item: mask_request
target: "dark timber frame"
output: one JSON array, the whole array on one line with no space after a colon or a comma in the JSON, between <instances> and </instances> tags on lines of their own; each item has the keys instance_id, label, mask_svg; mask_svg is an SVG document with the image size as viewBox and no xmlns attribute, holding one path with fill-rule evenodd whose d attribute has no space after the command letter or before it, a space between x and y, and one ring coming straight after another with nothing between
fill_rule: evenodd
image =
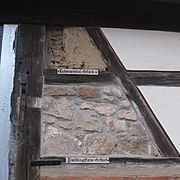
<instances>
[{"instance_id":1,"label":"dark timber frame","mask_svg":"<svg viewBox=\"0 0 180 180\"><path fill-rule=\"evenodd\" d=\"M61 1L50 0L39 1L27 1L17 0L14 2L7 1L1 6L0 17L0 23L18 23L43 24L77 26L104 26L130 28L145 29L167 30L180 32L180 5L179 1L173 0L140 0L135 2L132 0L123 1L117 0L110 1L106 4L103 0L97 1L78 0L71 4L65 0ZM15 85L14 87L12 103L14 107L11 117L18 120L14 124L16 131L17 139L19 143L17 149L17 157L15 173L16 180L30 180L37 179L38 175L37 167L31 166L30 162L39 160L40 140L40 109L34 106L42 94L43 72L42 62L44 53L45 39L44 41L45 30L45 26L31 25L20 25L17 33L16 44L16 56ZM179 86L179 71L172 75L170 71L163 74L160 72L150 72L143 75L130 71L128 73L124 67L99 28L92 28L88 27L86 29L92 39L107 61L108 66L113 73L121 80L127 92L127 97L136 103L142 115L145 119L147 125L152 133L157 144L162 154L168 157L179 157L179 154L166 133L160 124L140 92L133 82L138 85L141 84L147 84L146 78L154 79L158 77L160 79L152 83L166 85L170 81L169 77L173 77L175 86ZM48 71L44 80L48 83L54 83L54 80L58 80L55 83L64 83L59 81L59 77L53 75ZM18 95L20 98L20 109L19 113L14 110L18 101ZM110 74L108 76L109 80L114 76ZM102 74L99 81L106 75ZM89 78L82 81L90 82Z\"/></svg>"},{"instance_id":2,"label":"dark timber frame","mask_svg":"<svg viewBox=\"0 0 180 180\"><path fill-rule=\"evenodd\" d=\"M166 133L148 104L143 96L139 90L133 83L130 78L125 68L105 37L100 28L86 28L87 31L95 44L102 54L106 60L107 64L111 71L115 73L115 74L122 82L124 86L127 91L129 99L135 102L139 109L146 122L146 123L150 130L161 152L164 156L175 157L179 157L179 153Z\"/></svg>"},{"instance_id":3,"label":"dark timber frame","mask_svg":"<svg viewBox=\"0 0 180 180\"><path fill-rule=\"evenodd\" d=\"M134 84L139 85L150 85L167 86L176 87L180 87L180 71L158 71L146 70L140 71L134 70L130 70L129 69L128 74L133 82Z\"/></svg>"},{"instance_id":4,"label":"dark timber frame","mask_svg":"<svg viewBox=\"0 0 180 180\"><path fill-rule=\"evenodd\" d=\"M139 90L135 85L143 84L147 84L166 85L169 83L169 85L174 85L178 86L180 74L178 71L174 74L171 72L153 72L127 71L105 37L100 28L88 27L85 28L88 33L90 37L104 57L110 72L102 73L98 76L90 76L92 77L86 76L78 76L58 75L57 70L53 69L48 69L44 70L44 77L45 83L49 84L70 83L104 82L113 81L115 77L119 78L122 82L125 88L127 93L127 97L134 102L138 107L140 111L146 122L146 124L149 128L160 151L163 156L170 157L179 157L179 153L166 133L153 112L149 106L145 99Z\"/></svg>"},{"instance_id":5,"label":"dark timber frame","mask_svg":"<svg viewBox=\"0 0 180 180\"><path fill-rule=\"evenodd\" d=\"M14 137L17 142L17 155L15 165L15 170L14 175L16 180L31 180L38 179L38 173L37 168L30 166L29 162L33 160L39 160L40 140L40 131L41 109L35 105L41 97L42 93L42 85L43 81L42 74L42 65L44 46L44 26L20 25L16 33L16 40L15 47L16 55L15 70L14 85L12 97L12 108L11 119L14 132ZM17 110L19 105L19 111Z\"/></svg>"},{"instance_id":6,"label":"dark timber frame","mask_svg":"<svg viewBox=\"0 0 180 180\"><path fill-rule=\"evenodd\" d=\"M180 0L105 0L107 1L101 0L75 0L77 1L69 0L70 1L64 0L59 1L57 0L33 0L29 1L19 0L2 0L0 10L0 23L16 23L43 24L67 26L86 26L109 27L127 28L144 29L148 29L163 30L180 32Z\"/></svg>"},{"instance_id":7,"label":"dark timber frame","mask_svg":"<svg viewBox=\"0 0 180 180\"><path fill-rule=\"evenodd\" d=\"M1 56L2 47L3 33L3 26L0 26L0 58ZM1 64L1 59L0 62Z\"/></svg>"}]
</instances>

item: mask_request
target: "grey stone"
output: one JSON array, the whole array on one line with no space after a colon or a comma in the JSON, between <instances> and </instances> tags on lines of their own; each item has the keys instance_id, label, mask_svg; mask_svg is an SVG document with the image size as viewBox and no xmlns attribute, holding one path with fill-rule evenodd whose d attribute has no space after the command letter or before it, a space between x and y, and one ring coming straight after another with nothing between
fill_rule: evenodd
<instances>
[{"instance_id":1,"label":"grey stone","mask_svg":"<svg viewBox=\"0 0 180 180\"><path fill-rule=\"evenodd\" d=\"M130 135L133 136L147 136L147 134L145 130L141 124L134 124L132 123L128 129Z\"/></svg>"},{"instance_id":2,"label":"grey stone","mask_svg":"<svg viewBox=\"0 0 180 180\"><path fill-rule=\"evenodd\" d=\"M43 89L43 93L46 95L50 95L63 96L72 96L77 94L76 88L74 87L69 86L65 86L59 85L60 86L54 85L45 85Z\"/></svg>"},{"instance_id":3,"label":"grey stone","mask_svg":"<svg viewBox=\"0 0 180 180\"><path fill-rule=\"evenodd\" d=\"M131 106L131 104L129 100L127 99L120 101L120 104L122 108L130 108Z\"/></svg>"},{"instance_id":4,"label":"grey stone","mask_svg":"<svg viewBox=\"0 0 180 180\"><path fill-rule=\"evenodd\" d=\"M56 128L52 127L48 127L47 130L42 139L41 147L42 147L41 151L41 155L44 156L56 156L71 155L76 155L80 153L81 149L82 142L81 142L77 139L61 131Z\"/></svg>"},{"instance_id":5,"label":"grey stone","mask_svg":"<svg viewBox=\"0 0 180 180\"><path fill-rule=\"evenodd\" d=\"M83 109L88 109L93 110L102 115L109 116L110 116L116 113L118 109L119 108L115 105L108 103L99 103L89 102L85 102L81 104L80 108Z\"/></svg>"},{"instance_id":6,"label":"grey stone","mask_svg":"<svg viewBox=\"0 0 180 180\"><path fill-rule=\"evenodd\" d=\"M103 128L103 125L101 120L96 118L94 118L90 116L87 114L80 112L78 112L75 117L75 124L76 128L80 128L87 131L94 131L101 132Z\"/></svg>"},{"instance_id":7,"label":"grey stone","mask_svg":"<svg viewBox=\"0 0 180 180\"><path fill-rule=\"evenodd\" d=\"M150 153L149 148L150 150L150 143L147 139L141 138L136 138L132 139L124 138L126 139L121 139L117 140L117 144L116 151L118 154L131 155L149 155Z\"/></svg>"},{"instance_id":8,"label":"grey stone","mask_svg":"<svg viewBox=\"0 0 180 180\"><path fill-rule=\"evenodd\" d=\"M108 131L112 131L118 133L118 132L122 132L126 131L126 122L122 120L118 120L110 118L106 120L106 126Z\"/></svg>"},{"instance_id":9,"label":"grey stone","mask_svg":"<svg viewBox=\"0 0 180 180\"><path fill-rule=\"evenodd\" d=\"M111 154L111 153L115 146L116 142L115 138L113 138L113 137L109 135L97 134L87 134L84 139L83 152L83 154L92 155L106 155Z\"/></svg>"},{"instance_id":10,"label":"grey stone","mask_svg":"<svg viewBox=\"0 0 180 180\"><path fill-rule=\"evenodd\" d=\"M87 131L84 131L80 129L76 129L76 131L74 131L74 134L76 138L83 142L84 138L87 133Z\"/></svg>"},{"instance_id":11,"label":"grey stone","mask_svg":"<svg viewBox=\"0 0 180 180\"><path fill-rule=\"evenodd\" d=\"M53 124L54 123L56 119L53 117L49 115L45 114L43 114L42 117L42 121L45 123L49 124Z\"/></svg>"},{"instance_id":12,"label":"grey stone","mask_svg":"<svg viewBox=\"0 0 180 180\"><path fill-rule=\"evenodd\" d=\"M53 97L48 96L44 96L42 102L42 109L46 111L48 111L50 108L52 104L55 100Z\"/></svg>"},{"instance_id":13,"label":"grey stone","mask_svg":"<svg viewBox=\"0 0 180 180\"><path fill-rule=\"evenodd\" d=\"M120 98L122 97L123 93L122 89L120 87L112 86L106 86L108 87L104 87L103 92L106 94L110 95L114 95Z\"/></svg>"},{"instance_id":14,"label":"grey stone","mask_svg":"<svg viewBox=\"0 0 180 180\"><path fill-rule=\"evenodd\" d=\"M137 120L137 116L134 110L133 109L131 110L125 109L121 109L120 112L119 110L117 114L119 119L125 119L133 121L136 121Z\"/></svg>"},{"instance_id":15,"label":"grey stone","mask_svg":"<svg viewBox=\"0 0 180 180\"><path fill-rule=\"evenodd\" d=\"M51 106L50 113L51 114L55 116L63 118L68 120L72 120L72 117L74 113L75 107L75 105L66 98L64 97L60 97L62 98L59 98L57 102L52 105L54 106Z\"/></svg>"},{"instance_id":16,"label":"grey stone","mask_svg":"<svg viewBox=\"0 0 180 180\"><path fill-rule=\"evenodd\" d=\"M66 130L72 129L73 127L73 122L69 121L56 121L55 123L60 127Z\"/></svg>"},{"instance_id":17,"label":"grey stone","mask_svg":"<svg viewBox=\"0 0 180 180\"><path fill-rule=\"evenodd\" d=\"M104 95L103 94L102 99L110 101L113 101L114 100L113 96Z\"/></svg>"}]
</instances>

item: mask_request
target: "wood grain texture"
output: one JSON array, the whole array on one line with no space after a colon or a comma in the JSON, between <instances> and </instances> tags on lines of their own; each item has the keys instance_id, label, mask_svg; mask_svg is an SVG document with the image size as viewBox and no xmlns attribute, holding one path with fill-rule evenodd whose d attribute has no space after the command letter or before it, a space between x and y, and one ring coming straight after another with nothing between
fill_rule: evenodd
<instances>
[{"instance_id":1,"label":"wood grain texture","mask_svg":"<svg viewBox=\"0 0 180 180\"><path fill-rule=\"evenodd\" d=\"M155 141L159 149L163 156L176 157L180 156L177 150L168 136L151 109L143 96L136 86L133 83L129 77L125 68L116 54L106 39L104 35L100 29L98 28L86 28L86 29L97 47L101 52L107 62L108 66L112 72L114 72L123 84L125 88L127 91L127 97L135 103L138 107L140 111L142 116L144 117L146 124L154 138Z\"/></svg>"},{"instance_id":2,"label":"wood grain texture","mask_svg":"<svg viewBox=\"0 0 180 180\"><path fill-rule=\"evenodd\" d=\"M3 26L0 26L0 58L1 56L2 47L3 33ZM1 63L1 59L0 61Z\"/></svg>"},{"instance_id":3,"label":"wood grain texture","mask_svg":"<svg viewBox=\"0 0 180 180\"><path fill-rule=\"evenodd\" d=\"M15 84L14 86L20 89L20 109L19 118L15 119L17 126L18 139L17 152L16 166L15 175L15 179L22 180L32 180L37 179L38 175L38 168L33 168L28 165L31 160L36 160L39 158L40 140L40 117L41 113L39 108L31 108L27 107L27 97L41 97L42 93L42 66L44 46L44 26L20 25L17 30L16 45L16 53ZM14 93L18 92L17 89Z\"/></svg>"},{"instance_id":4,"label":"wood grain texture","mask_svg":"<svg viewBox=\"0 0 180 180\"><path fill-rule=\"evenodd\" d=\"M57 70L55 69L47 69L45 70L44 71L44 82L47 84L63 84L80 83L99 83L97 82L106 83L113 82L115 78L114 74L110 72L99 72L99 74L98 76L94 75L65 75L57 74Z\"/></svg>"},{"instance_id":5,"label":"wood grain texture","mask_svg":"<svg viewBox=\"0 0 180 180\"><path fill-rule=\"evenodd\" d=\"M0 23L10 23L49 24L53 25L76 26L86 26L109 27L129 28L138 29L147 29L162 30L175 31L180 32L180 2L177 0L125 0L106 0L108 1L100 0L90 0L92 1L84 0L69 1L63 0L60 1L56 0L47 1L49 0L36 0L31 1L17 0L4 0L1 2L0 13Z\"/></svg>"},{"instance_id":6,"label":"wood grain texture","mask_svg":"<svg viewBox=\"0 0 180 180\"><path fill-rule=\"evenodd\" d=\"M152 85L165 86L176 87L180 87L180 71L152 71L146 70L148 71L143 70L145 71L128 71L128 73L130 77L134 84L139 85Z\"/></svg>"}]
</instances>

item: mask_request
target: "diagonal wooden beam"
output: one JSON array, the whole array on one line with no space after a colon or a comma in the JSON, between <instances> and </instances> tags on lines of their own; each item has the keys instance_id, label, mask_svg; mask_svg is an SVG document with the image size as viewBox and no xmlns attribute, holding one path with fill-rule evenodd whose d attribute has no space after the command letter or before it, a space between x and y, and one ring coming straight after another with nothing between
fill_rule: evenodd
<instances>
[{"instance_id":1,"label":"diagonal wooden beam","mask_svg":"<svg viewBox=\"0 0 180 180\"><path fill-rule=\"evenodd\" d=\"M163 156L173 157L177 157L180 155L179 154L177 150L168 136L151 109L143 96L136 86L133 83L128 75L127 71L114 51L104 35L100 29L101 28L86 28L86 29L93 41L101 52L107 62L107 64L110 70L115 73L115 74L120 80L123 84L127 92L127 97L135 103L138 107L140 111L142 116L144 117L146 124L148 127L157 145Z\"/></svg>"}]
</instances>

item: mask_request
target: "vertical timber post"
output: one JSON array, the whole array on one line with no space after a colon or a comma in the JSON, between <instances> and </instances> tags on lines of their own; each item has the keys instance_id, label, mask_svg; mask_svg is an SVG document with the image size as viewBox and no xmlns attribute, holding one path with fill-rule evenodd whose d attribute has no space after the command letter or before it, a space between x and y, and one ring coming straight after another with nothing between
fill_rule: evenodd
<instances>
[{"instance_id":1,"label":"vertical timber post","mask_svg":"<svg viewBox=\"0 0 180 180\"><path fill-rule=\"evenodd\" d=\"M20 102L19 103L19 110L17 118L14 120L16 125L17 147L17 154L15 166L15 180L34 180L38 179L38 169L30 166L30 161L39 159L40 141L40 129L41 107L42 85L43 81L42 70L44 47L45 26L29 25L20 25L17 30L16 43L16 56L15 71L14 88L13 92L16 93L19 91ZM12 103L12 109L15 108ZM13 96L16 97L14 93Z\"/></svg>"}]
</instances>

